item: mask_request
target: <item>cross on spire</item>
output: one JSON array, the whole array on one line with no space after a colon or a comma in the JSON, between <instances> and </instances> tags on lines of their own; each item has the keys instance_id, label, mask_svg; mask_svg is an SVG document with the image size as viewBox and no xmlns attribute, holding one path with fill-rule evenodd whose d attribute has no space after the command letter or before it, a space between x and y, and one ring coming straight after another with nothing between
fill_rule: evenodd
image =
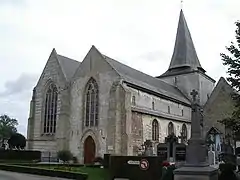
<instances>
[{"instance_id":1,"label":"cross on spire","mask_svg":"<svg viewBox=\"0 0 240 180\"><path fill-rule=\"evenodd\" d=\"M196 102L196 97L198 94L198 93L194 88L190 94L192 95L193 102Z\"/></svg>"},{"instance_id":2,"label":"cross on spire","mask_svg":"<svg viewBox=\"0 0 240 180\"><path fill-rule=\"evenodd\" d=\"M181 0L181 9L183 9L183 0Z\"/></svg>"}]
</instances>

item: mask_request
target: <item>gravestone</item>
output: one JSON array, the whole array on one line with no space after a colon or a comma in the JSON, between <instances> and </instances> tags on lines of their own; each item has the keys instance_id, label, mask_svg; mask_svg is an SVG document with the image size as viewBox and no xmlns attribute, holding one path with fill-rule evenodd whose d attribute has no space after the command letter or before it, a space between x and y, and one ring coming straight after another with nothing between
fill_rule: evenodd
<instances>
[{"instance_id":1,"label":"gravestone","mask_svg":"<svg viewBox=\"0 0 240 180\"><path fill-rule=\"evenodd\" d=\"M185 161L186 159L186 145L181 143L182 144L176 144L175 149L175 161L179 162L180 161Z\"/></svg>"},{"instance_id":2,"label":"gravestone","mask_svg":"<svg viewBox=\"0 0 240 180\"><path fill-rule=\"evenodd\" d=\"M228 144L222 144L222 148L221 159L222 160L225 162L229 162L236 165L236 162L237 158L235 154L234 156L234 150L229 141Z\"/></svg>"},{"instance_id":3,"label":"gravestone","mask_svg":"<svg viewBox=\"0 0 240 180\"><path fill-rule=\"evenodd\" d=\"M168 160L168 156L169 152L168 154L169 150L169 146L165 143L159 143L157 146L157 156L161 158L162 160L163 158L163 162L164 161Z\"/></svg>"},{"instance_id":4,"label":"gravestone","mask_svg":"<svg viewBox=\"0 0 240 180\"><path fill-rule=\"evenodd\" d=\"M175 147L175 158L174 158L176 162L182 162L186 160L186 143L185 145L187 137L184 136L183 132L181 132L181 136L179 136L181 143L176 143L174 149Z\"/></svg>"},{"instance_id":5,"label":"gravestone","mask_svg":"<svg viewBox=\"0 0 240 180\"><path fill-rule=\"evenodd\" d=\"M168 161L173 162L175 161L175 146L177 142L178 144L178 139L175 135L174 133L173 133L169 135L165 138L165 142L168 146Z\"/></svg>"},{"instance_id":6,"label":"gravestone","mask_svg":"<svg viewBox=\"0 0 240 180\"><path fill-rule=\"evenodd\" d=\"M151 141L152 140L146 140L144 143L144 151L143 155L146 156L153 156L153 145Z\"/></svg>"},{"instance_id":7,"label":"gravestone","mask_svg":"<svg viewBox=\"0 0 240 180\"><path fill-rule=\"evenodd\" d=\"M208 150L208 155L209 165L215 165L216 164L215 161L215 152L211 150L209 152Z\"/></svg>"}]
</instances>

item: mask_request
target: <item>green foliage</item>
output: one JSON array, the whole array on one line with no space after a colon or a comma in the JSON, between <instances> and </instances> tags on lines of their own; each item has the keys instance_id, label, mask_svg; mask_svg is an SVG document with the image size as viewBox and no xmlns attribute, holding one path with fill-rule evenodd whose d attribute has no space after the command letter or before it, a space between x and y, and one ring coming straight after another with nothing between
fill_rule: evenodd
<instances>
[{"instance_id":1,"label":"green foliage","mask_svg":"<svg viewBox=\"0 0 240 180\"><path fill-rule=\"evenodd\" d=\"M167 167L167 169L165 173L163 175L161 179L162 180L174 180L174 174L173 173L176 168L175 165L169 165L171 166Z\"/></svg>"},{"instance_id":2,"label":"green foliage","mask_svg":"<svg viewBox=\"0 0 240 180\"><path fill-rule=\"evenodd\" d=\"M234 135L239 132L240 132L240 120L239 122L240 116L240 93L239 95L240 89L240 22L236 22L236 29L235 34L236 42L231 42L231 46L225 48L230 52L227 54L222 53L220 54L222 58L223 64L223 65L228 66L228 70L227 72L229 76L227 79L230 83L233 88L234 88L235 92L232 96L233 99L235 103L235 108L233 111L232 116L219 121L220 123L224 124L227 128L231 129Z\"/></svg>"},{"instance_id":3,"label":"green foliage","mask_svg":"<svg viewBox=\"0 0 240 180\"><path fill-rule=\"evenodd\" d=\"M72 159L74 164L77 164L78 162L77 156L76 158L75 155Z\"/></svg>"},{"instance_id":4,"label":"green foliage","mask_svg":"<svg viewBox=\"0 0 240 180\"><path fill-rule=\"evenodd\" d=\"M11 150L0 150L0 161L3 160L18 161L18 160L25 161L40 161L41 159L41 152L39 151L27 151Z\"/></svg>"},{"instance_id":5,"label":"green foliage","mask_svg":"<svg viewBox=\"0 0 240 180\"><path fill-rule=\"evenodd\" d=\"M67 150L60 150L62 151L58 151L57 155L59 159L63 161L65 163L73 159L73 156L71 152Z\"/></svg>"},{"instance_id":6,"label":"green foliage","mask_svg":"<svg viewBox=\"0 0 240 180\"><path fill-rule=\"evenodd\" d=\"M65 165L67 164L45 164L33 163L29 164L21 164L21 166L25 166L30 167L37 169L47 169L57 171L68 172L82 174L88 174L88 179L86 180L108 180L109 178L109 173L108 169L100 168L100 166L96 166L71 164Z\"/></svg>"},{"instance_id":7,"label":"green foliage","mask_svg":"<svg viewBox=\"0 0 240 180\"><path fill-rule=\"evenodd\" d=\"M0 169L3 170L15 172L25 173L30 174L43 175L53 177L59 177L69 179L87 180L88 178L88 174L79 172L71 172L62 170L45 168L37 167L32 167L31 165L33 164L29 164L31 167L27 166L4 164L0 164Z\"/></svg>"},{"instance_id":8,"label":"green foliage","mask_svg":"<svg viewBox=\"0 0 240 180\"><path fill-rule=\"evenodd\" d=\"M11 135L17 132L17 130L16 126L18 125L18 121L15 119L11 118L7 115L1 115L0 118L0 138L2 141L2 142L7 139L11 137Z\"/></svg>"},{"instance_id":9,"label":"green foliage","mask_svg":"<svg viewBox=\"0 0 240 180\"><path fill-rule=\"evenodd\" d=\"M101 157L97 157L94 159L94 163L100 163L98 164L103 165L104 161L105 160Z\"/></svg>"},{"instance_id":10,"label":"green foliage","mask_svg":"<svg viewBox=\"0 0 240 180\"><path fill-rule=\"evenodd\" d=\"M24 149L26 145L26 139L23 135L19 133L16 133L12 135L8 141L8 143L10 147L10 149L14 148L19 149Z\"/></svg>"},{"instance_id":11,"label":"green foliage","mask_svg":"<svg viewBox=\"0 0 240 180\"><path fill-rule=\"evenodd\" d=\"M220 174L218 179L221 180L229 179L230 180L230 179L233 180L237 180L237 178L234 172L236 170L236 166L234 164L230 163L225 163L227 164L220 164L219 166Z\"/></svg>"}]
</instances>

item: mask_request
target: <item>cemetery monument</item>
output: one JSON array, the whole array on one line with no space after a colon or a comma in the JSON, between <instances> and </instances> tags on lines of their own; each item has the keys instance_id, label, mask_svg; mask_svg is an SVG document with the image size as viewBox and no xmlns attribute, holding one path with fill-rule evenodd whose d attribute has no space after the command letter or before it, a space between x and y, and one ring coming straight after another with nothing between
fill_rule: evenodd
<instances>
[{"instance_id":1,"label":"cemetery monument","mask_svg":"<svg viewBox=\"0 0 240 180\"><path fill-rule=\"evenodd\" d=\"M217 180L218 176L218 171L214 168L209 166L207 159L206 147L204 138L203 138L201 125L202 123L201 112L201 108L199 104L198 93L196 90L192 90L191 94L192 96L192 106L191 127L191 137L188 144L186 151L186 162L184 166L175 170L174 173L174 180L185 180L189 179L194 180Z\"/></svg>"}]
</instances>

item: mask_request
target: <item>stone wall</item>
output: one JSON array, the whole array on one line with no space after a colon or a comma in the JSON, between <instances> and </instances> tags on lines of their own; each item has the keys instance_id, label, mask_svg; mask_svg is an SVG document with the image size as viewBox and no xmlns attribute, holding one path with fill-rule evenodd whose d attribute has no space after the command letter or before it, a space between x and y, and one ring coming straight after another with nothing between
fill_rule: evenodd
<instances>
[{"instance_id":1,"label":"stone wall","mask_svg":"<svg viewBox=\"0 0 240 180\"><path fill-rule=\"evenodd\" d=\"M192 98L190 94L190 92L194 89L198 91L200 95L200 104L203 105L205 104L208 98L208 94L209 96L214 88L214 85L215 81L214 81L208 77L200 73L196 72L192 72L192 73L181 74L179 75L160 78L162 80L172 85L177 87L179 89L190 99Z\"/></svg>"},{"instance_id":2,"label":"stone wall","mask_svg":"<svg viewBox=\"0 0 240 180\"><path fill-rule=\"evenodd\" d=\"M138 153L138 149L142 147L141 146L143 143L143 123L142 114L137 112L132 112L132 122L131 133L132 143L133 151L133 155L137 155Z\"/></svg>"},{"instance_id":3,"label":"stone wall","mask_svg":"<svg viewBox=\"0 0 240 180\"><path fill-rule=\"evenodd\" d=\"M190 138L191 132L191 108L156 96L152 95L130 87L126 87L130 93L131 101L130 100L131 106L131 124L131 133L129 142L132 144L128 146L132 151L131 155L136 155L138 150L141 146L146 140L152 140L152 122L155 118L159 124L159 141L154 143L154 151L156 154L156 145L160 142L164 142L165 138L168 134L168 125L171 121L174 125L174 131L176 136L180 136L181 129L183 124L186 124L188 133L188 139ZM133 95L135 98L135 102L133 102ZM154 107L152 106L152 102L154 102Z\"/></svg>"},{"instance_id":4,"label":"stone wall","mask_svg":"<svg viewBox=\"0 0 240 180\"><path fill-rule=\"evenodd\" d=\"M113 75L109 71L104 74L96 74L92 73L85 76L86 77L81 77L72 84L71 95L71 109L70 124L70 128L73 132L69 141L70 150L72 151L74 155L82 159L83 161L83 148L84 140L88 136L87 132L91 131L94 135L93 139L97 142L94 142L99 145L96 151L96 156L103 156L104 153L106 153L106 148L107 146L106 141L108 137L114 138L114 135L112 133L109 137L107 130L107 124L109 120L108 114L110 94L110 89L113 83L112 79ZM85 87L88 81L91 77L95 79L98 85L99 91L99 122L97 127L87 128L84 127L84 105L85 101L84 97Z\"/></svg>"},{"instance_id":5,"label":"stone wall","mask_svg":"<svg viewBox=\"0 0 240 180\"><path fill-rule=\"evenodd\" d=\"M208 103L205 105L204 110L204 136L209 131L211 127L215 127L223 133L224 136L225 132L225 127L221 124L218 121L223 119L227 117L230 117L234 108L234 104L231 97L232 90L230 86L228 84L224 84L227 82L219 82L210 98Z\"/></svg>"},{"instance_id":6,"label":"stone wall","mask_svg":"<svg viewBox=\"0 0 240 180\"><path fill-rule=\"evenodd\" d=\"M34 124L33 129L34 129L33 133L34 134L30 136L33 138L28 140L30 141L32 145L31 149L36 150L47 151L49 150L54 151L58 151L60 147L61 148L64 147L64 142L57 143L57 140L63 136L60 132L65 132L66 128L61 125L61 122L65 121L69 121L68 120L61 112L62 108L61 107L62 103L66 101L69 97L67 95L63 96L61 95L62 89L66 88L66 83L65 78L61 70L60 66L56 57L56 54L55 49L51 54L48 61L38 82L36 87L35 88L36 92L35 97L35 111L34 118L32 124ZM57 122L56 133L55 135L43 135L43 131L42 126L43 128L44 99L47 86L51 83L54 83L57 87L59 93L58 96ZM28 125L31 126L31 124Z\"/></svg>"},{"instance_id":7,"label":"stone wall","mask_svg":"<svg viewBox=\"0 0 240 180\"><path fill-rule=\"evenodd\" d=\"M115 146L116 119L116 113L115 109L117 108L116 100L117 96L117 89L114 89L113 84L115 81L119 81L119 77L115 71L109 65L99 53L96 49L92 48L87 55L76 72L71 85L71 97L70 102L71 106L70 113L71 111L70 120L70 129L72 130L71 135L69 141L69 147L72 153L82 162L84 158L84 142L86 138L90 135L94 139L96 146L96 156L103 156L104 153L108 152L108 148L114 150ZM89 128L84 126L84 112L85 94L84 96L85 88L87 83L90 78L94 78L98 84L99 96L99 122L97 127L93 127Z\"/></svg>"},{"instance_id":8,"label":"stone wall","mask_svg":"<svg viewBox=\"0 0 240 180\"><path fill-rule=\"evenodd\" d=\"M156 96L143 92L139 90L134 89L129 87L129 91L131 92L132 97L135 96L135 104L132 103L132 106L135 107L143 108L144 109L154 111L159 113L163 113L172 117L173 118L178 117L181 119L185 119L186 121L190 121L191 117L191 108L178 103L173 102ZM153 104L154 102L154 106L153 108Z\"/></svg>"}]
</instances>

